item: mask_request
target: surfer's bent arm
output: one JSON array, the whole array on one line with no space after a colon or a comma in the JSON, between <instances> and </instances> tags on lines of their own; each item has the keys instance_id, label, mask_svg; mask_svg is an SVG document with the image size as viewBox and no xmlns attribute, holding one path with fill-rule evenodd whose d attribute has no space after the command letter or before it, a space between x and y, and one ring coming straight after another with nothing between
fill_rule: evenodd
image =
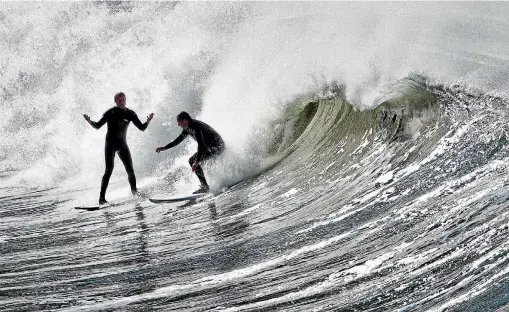
<instances>
[{"instance_id":1,"label":"surfer's bent arm","mask_svg":"<svg viewBox=\"0 0 509 312\"><path fill-rule=\"evenodd\" d=\"M141 123L141 122L136 114L136 113L133 112L132 115L132 121L133 123L139 130L144 131L148 126L153 116L153 114L151 114L147 117L147 121L145 123Z\"/></svg>"},{"instance_id":2,"label":"surfer's bent arm","mask_svg":"<svg viewBox=\"0 0 509 312\"><path fill-rule=\"evenodd\" d=\"M196 131L196 140L198 144L198 150L196 159L195 163L200 163L202 157L204 152L205 146L205 142L201 128Z\"/></svg>"},{"instance_id":3,"label":"surfer's bent arm","mask_svg":"<svg viewBox=\"0 0 509 312\"><path fill-rule=\"evenodd\" d=\"M106 112L98 122L92 121L89 116L85 114L84 117L91 126L96 129L100 129L107 121L107 119Z\"/></svg>"},{"instance_id":4,"label":"surfer's bent arm","mask_svg":"<svg viewBox=\"0 0 509 312\"><path fill-rule=\"evenodd\" d=\"M171 148L179 144L187 137L188 133L186 131L182 131L182 133L174 140L165 146L164 145L164 150Z\"/></svg>"}]
</instances>

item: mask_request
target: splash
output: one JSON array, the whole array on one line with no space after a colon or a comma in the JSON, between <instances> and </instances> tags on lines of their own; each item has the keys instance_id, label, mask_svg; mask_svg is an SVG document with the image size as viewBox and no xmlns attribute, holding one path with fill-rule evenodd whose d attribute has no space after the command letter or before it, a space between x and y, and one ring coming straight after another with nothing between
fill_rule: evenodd
<instances>
[{"instance_id":1,"label":"splash","mask_svg":"<svg viewBox=\"0 0 509 312\"><path fill-rule=\"evenodd\" d=\"M129 129L128 136L138 176L167 175L174 171L179 158L193 148L193 142L162 155L155 154L154 149L172 140L180 132L173 119L182 109L212 125L223 135L234 156L227 163L242 167L260 164L266 150L259 147L271 137L273 121L280 117L287 105L304 94L318 95L328 85L344 85L346 99L360 109L371 109L385 101L397 82L415 72L425 75L438 84L459 84L507 97L507 76L508 6L491 3L446 4L442 3L159 3L87 3L3 3L0 18L2 75L0 81L5 120L1 126L0 170L6 184L40 186L96 184L103 169L104 130L94 131L84 121L81 114L88 113L95 121L113 104L112 95L119 91L127 93L128 105L143 119L150 111L155 113L155 120L144 134ZM118 164L112 179L125 179Z\"/></svg>"}]
</instances>

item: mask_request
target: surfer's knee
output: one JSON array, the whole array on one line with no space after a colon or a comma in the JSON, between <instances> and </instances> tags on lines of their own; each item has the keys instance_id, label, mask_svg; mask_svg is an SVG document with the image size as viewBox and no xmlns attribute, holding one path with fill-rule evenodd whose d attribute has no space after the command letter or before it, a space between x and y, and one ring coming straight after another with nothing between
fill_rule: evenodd
<instances>
[{"instance_id":1,"label":"surfer's knee","mask_svg":"<svg viewBox=\"0 0 509 312\"><path fill-rule=\"evenodd\" d=\"M111 176L111 175L113 171L113 167L107 167L105 170L104 175L107 176Z\"/></svg>"}]
</instances>

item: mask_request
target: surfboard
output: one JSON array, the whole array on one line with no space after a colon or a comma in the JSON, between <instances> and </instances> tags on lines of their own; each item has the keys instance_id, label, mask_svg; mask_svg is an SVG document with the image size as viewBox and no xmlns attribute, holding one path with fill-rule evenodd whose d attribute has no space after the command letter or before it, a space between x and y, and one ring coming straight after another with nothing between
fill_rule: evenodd
<instances>
[{"instance_id":1,"label":"surfboard","mask_svg":"<svg viewBox=\"0 0 509 312\"><path fill-rule=\"evenodd\" d=\"M200 193L198 194L193 194L181 196L166 197L154 198L149 198L150 201L154 203L167 203L185 201L198 200L196 199L212 196L212 194L210 193Z\"/></svg>"},{"instance_id":2,"label":"surfboard","mask_svg":"<svg viewBox=\"0 0 509 312\"><path fill-rule=\"evenodd\" d=\"M81 206L76 206L74 207L75 209L92 211L93 210L97 210L111 207L124 205L127 204L138 203L144 200L146 200L146 197L141 196L139 197L131 197L114 201L108 203L104 205L88 205L88 204Z\"/></svg>"},{"instance_id":3,"label":"surfboard","mask_svg":"<svg viewBox=\"0 0 509 312\"><path fill-rule=\"evenodd\" d=\"M81 206L77 206L73 207L76 209L83 210L93 211L91 210L98 210L104 208L111 207L111 205L107 204L109 205L99 205Z\"/></svg>"}]
</instances>

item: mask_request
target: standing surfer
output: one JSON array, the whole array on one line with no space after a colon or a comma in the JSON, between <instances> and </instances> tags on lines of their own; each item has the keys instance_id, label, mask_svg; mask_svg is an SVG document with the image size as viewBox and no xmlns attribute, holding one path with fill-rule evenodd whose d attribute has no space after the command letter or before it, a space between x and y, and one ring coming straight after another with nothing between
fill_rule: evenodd
<instances>
[{"instance_id":1,"label":"standing surfer","mask_svg":"<svg viewBox=\"0 0 509 312\"><path fill-rule=\"evenodd\" d=\"M173 147L179 144L189 135L198 143L198 151L189 159L189 163L193 171L197 176L201 184L200 188L192 193L205 193L209 191L209 186L206 180L201 164L207 160L216 157L224 151L225 145L223 140L219 134L210 126L203 122L192 118L187 112L181 112L177 117L177 124L183 129L181 134L174 140L165 146L156 148L156 152L158 153Z\"/></svg>"},{"instance_id":2,"label":"standing surfer","mask_svg":"<svg viewBox=\"0 0 509 312\"><path fill-rule=\"evenodd\" d=\"M108 125L108 130L106 135L105 152L105 161L106 167L102 180L99 201L99 205L106 204L105 194L114 166L114 162L115 154L118 153L119 157L124 164L133 195L139 195L136 185L136 180L130 151L126 141L126 134L129 123L132 121L135 126L142 131L146 129L153 117L153 113L149 114L145 123L142 124L135 112L126 107L126 97L123 92L119 92L114 96L115 106L106 111L101 119L97 122L92 121L88 115L84 114L84 117L89 124L96 129L101 128L106 122Z\"/></svg>"}]
</instances>

